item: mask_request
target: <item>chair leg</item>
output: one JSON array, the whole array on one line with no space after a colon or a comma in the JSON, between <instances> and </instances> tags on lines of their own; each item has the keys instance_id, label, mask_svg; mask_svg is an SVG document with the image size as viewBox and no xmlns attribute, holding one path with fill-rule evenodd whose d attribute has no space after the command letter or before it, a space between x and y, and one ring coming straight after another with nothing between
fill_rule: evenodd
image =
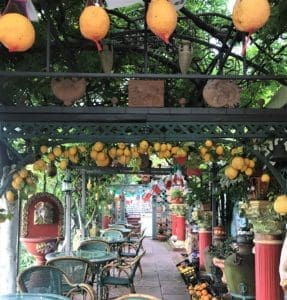
<instances>
[{"instance_id":1,"label":"chair leg","mask_svg":"<svg viewBox=\"0 0 287 300\"><path fill-rule=\"evenodd\" d=\"M132 283L130 287L130 292L133 294L137 293L136 292L134 284Z\"/></svg>"},{"instance_id":2,"label":"chair leg","mask_svg":"<svg viewBox=\"0 0 287 300\"><path fill-rule=\"evenodd\" d=\"M142 279L143 273L141 264L140 262L138 267L140 271L141 277Z\"/></svg>"}]
</instances>

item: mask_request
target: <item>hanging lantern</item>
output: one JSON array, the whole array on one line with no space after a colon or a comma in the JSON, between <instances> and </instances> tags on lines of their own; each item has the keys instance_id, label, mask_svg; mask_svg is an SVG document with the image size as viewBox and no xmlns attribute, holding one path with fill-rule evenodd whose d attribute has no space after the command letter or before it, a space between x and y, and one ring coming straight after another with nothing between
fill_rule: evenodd
<instances>
[{"instance_id":1,"label":"hanging lantern","mask_svg":"<svg viewBox=\"0 0 287 300\"><path fill-rule=\"evenodd\" d=\"M237 0L234 6L232 14L232 19L235 26L237 30L244 32L252 33L264 26L270 16L270 5L268 0Z\"/></svg>"},{"instance_id":2,"label":"hanging lantern","mask_svg":"<svg viewBox=\"0 0 287 300\"><path fill-rule=\"evenodd\" d=\"M110 20L108 15L105 9L99 6L87 6L83 11L80 17L79 21L80 31L82 35L86 38L91 40L95 42L98 50L101 51L102 49L100 42L107 34L110 26Z\"/></svg>"},{"instance_id":3,"label":"hanging lantern","mask_svg":"<svg viewBox=\"0 0 287 300\"><path fill-rule=\"evenodd\" d=\"M149 28L153 33L159 37L167 44L169 43L169 37L174 31L176 27L177 23L177 15L175 6L168 0L152 0L149 5L146 17L147 24Z\"/></svg>"},{"instance_id":4,"label":"hanging lantern","mask_svg":"<svg viewBox=\"0 0 287 300\"><path fill-rule=\"evenodd\" d=\"M20 14L16 13L8 13L0 16L0 41L7 49L8 47L9 52L22 52L27 50L33 46L35 39L35 32L34 28L32 24L28 18Z\"/></svg>"}]
</instances>

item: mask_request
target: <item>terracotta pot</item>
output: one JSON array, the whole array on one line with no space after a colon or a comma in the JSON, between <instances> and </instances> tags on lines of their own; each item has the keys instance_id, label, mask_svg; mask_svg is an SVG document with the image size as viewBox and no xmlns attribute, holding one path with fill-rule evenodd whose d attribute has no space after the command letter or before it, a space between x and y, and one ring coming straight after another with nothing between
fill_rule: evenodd
<instances>
[{"instance_id":1,"label":"terracotta pot","mask_svg":"<svg viewBox=\"0 0 287 300\"><path fill-rule=\"evenodd\" d=\"M28 238L22 238L24 237L20 238L21 241L25 246L28 252L35 257L37 266L38 265L44 265L46 262L45 256L49 253L54 252L56 249L60 240L61 239L59 239L55 237L48 237Z\"/></svg>"}]
</instances>

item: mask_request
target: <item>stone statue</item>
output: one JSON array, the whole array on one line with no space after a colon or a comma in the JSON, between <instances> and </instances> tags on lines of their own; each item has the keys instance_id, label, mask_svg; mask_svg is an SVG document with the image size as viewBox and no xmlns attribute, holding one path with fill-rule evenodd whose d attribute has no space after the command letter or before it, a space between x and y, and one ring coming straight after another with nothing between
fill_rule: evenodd
<instances>
[{"instance_id":1,"label":"stone statue","mask_svg":"<svg viewBox=\"0 0 287 300\"><path fill-rule=\"evenodd\" d=\"M42 202L38 202L35 206L34 215L34 223L35 225L46 224L53 224L54 222L54 214L53 207L50 203L41 201Z\"/></svg>"}]
</instances>

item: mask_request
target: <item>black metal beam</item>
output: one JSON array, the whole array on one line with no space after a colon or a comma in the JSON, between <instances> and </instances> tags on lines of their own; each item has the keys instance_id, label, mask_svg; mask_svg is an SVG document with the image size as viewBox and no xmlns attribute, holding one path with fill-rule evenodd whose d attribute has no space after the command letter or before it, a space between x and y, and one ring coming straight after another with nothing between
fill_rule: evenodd
<instances>
[{"instance_id":1,"label":"black metal beam","mask_svg":"<svg viewBox=\"0 0 287 300\"><path fill-rule=\"evenodd\" d=\"M252 81L263 80L261 81L270 80L277 80L275 81L287 80L287 75L281 74L257 75L225 75L197 74L199 73L191 74L185 74L177 73L179 74L149 73L97 73L90 73L68 72L56 72L18 71L0 71L0 77L13 78L17 77L20 78L24 77L27 78L40 78L38 77L55 78L64 77L69 78L73 77L78 78L107 78L128 79L132 78L145 79L192 79L205 80L209 79L232 80L245 80Z\"/></svg>"}]
</instances>

